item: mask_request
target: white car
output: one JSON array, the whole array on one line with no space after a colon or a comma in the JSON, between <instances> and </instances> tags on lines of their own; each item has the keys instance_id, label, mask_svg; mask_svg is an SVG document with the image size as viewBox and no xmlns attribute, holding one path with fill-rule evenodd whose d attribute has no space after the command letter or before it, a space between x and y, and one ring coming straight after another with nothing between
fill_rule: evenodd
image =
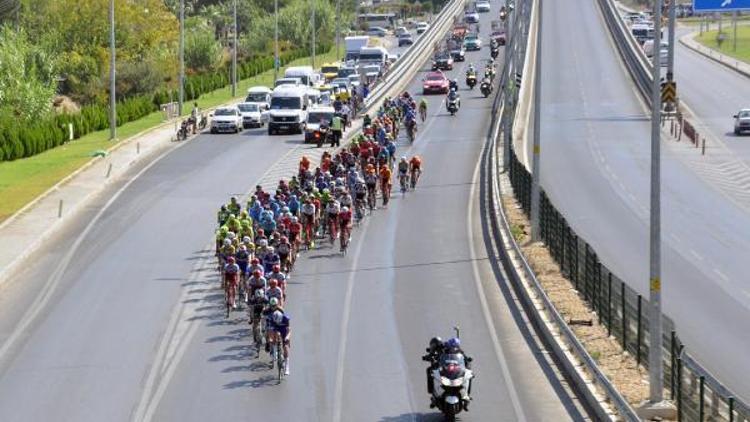
<instances>
[{"instance_id":1,"label":"white car","mask_svg":"<svg viewBox=\"0 0 750 422\"><path fill-rule=\"evenodd\" d=\"M734 135L740 135L744 131L750 131L750 109L741 109L737 114L733 116L735 120L734 127Z\"/></svg>"},{"instance_id":2,"label":"white car","mask_svg":"<svg viewBox=\"0 0 750 422\"><path fill-rule=\"evenodd\" d=\"M350 85L354 88L358 88L361 84L360 75L356 74L353 74L348 76L349 81Z\"/></svg>"},{"instance_id":3,"label":"white car","mask_svg":"<svg viewBox=\"0 0 750 422\"><path fill-rule=\"evenodd\" d=\"M307 121L305 126L304 141L306 143L316 141L315 132L320 129L321 123L325 122L326 125L330 127L335 111L333 107L327 106L319 106L314 108L313 108L308 112Z\"/></svg>"},{"instance_id":4,"label":"white car","mask_svg":"<svg viewBox=\"0 0 750 422\"><path fill-rule=\"evenodd\" d=\"M250 102L246 102L240 103L237 107L239 110L242 117L243 128L263 127L263 122L262 115L263 107L260 103Z\"/></svg>"},{"instance_id":5,"label":"white car","mask_svg":"<svg viewBox=\"0 0 750 422\"><path fill-rule=\"evenodd\" d=\"M479 15L477 11L475 10L470 10L465 12L464 17L464 22L468 24L480 23L479 22Z\"/></svg>"},{"instance_id":6,"label":"white car","mask_svg":"<svg viewBox=\"0 0 750 422\"><path fill-rule=\"evenodd\" d=\"M242 129L243 124L242 121L242 115L237 107L222 107L216 109L212 115L210 131L213 134L221 132L230 132L239 133Z\"/></svg>"},{"instance_id":7,"label":"white car","mask_svg":"<svg viewBox=\"0 0 750 422\"><path fill-rule=\"evenodd\" d=\"M417 34L421 34L425 32L429 27L429 24L425 22L418 22L416 26L416 32Z\"/></svg>"},{"instance_id":8,"label":"white car","mask_svg":"<svg viewBox=\"0 0 750 422\"><path fill-rule=\"evenodd\" d=\"M476 1L475 5L476 11L482 13L486 12L490 12L491 8L490 3L488 0L478 0L480 1Z\"/></svg>"}]
</instances>

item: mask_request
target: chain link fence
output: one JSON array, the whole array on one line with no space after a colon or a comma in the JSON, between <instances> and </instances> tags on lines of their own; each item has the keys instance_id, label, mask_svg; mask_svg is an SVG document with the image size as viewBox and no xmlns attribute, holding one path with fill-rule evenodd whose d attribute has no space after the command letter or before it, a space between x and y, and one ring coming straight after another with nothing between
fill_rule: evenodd
<instances>
[{"instance_id":1,"label":"chain link fence","mask_svg":"<svg viewBox=\"0 0 750 422\"><path fill-rule=\"evenodd\" d=\"M540 225L541 237L565 277L569 279L597 316L599 320L620 343L623 349L635 357L638 363L648 369L649 334L648 299L631 288L602 264L593 248L572 229L565 218L555 207L542 189L540 201ZM750 421L750 407L736 398L718 381L689 356L678 336L673 322L664 315L664 335L661 347L665 349L664 371L665 383L670 399L674 400L678 410L678 421L716 421L743 422ZM525 214L530 216L531 198L531 175L511 147L509 175L514 193Z\"/></svg>"}]
</instances>

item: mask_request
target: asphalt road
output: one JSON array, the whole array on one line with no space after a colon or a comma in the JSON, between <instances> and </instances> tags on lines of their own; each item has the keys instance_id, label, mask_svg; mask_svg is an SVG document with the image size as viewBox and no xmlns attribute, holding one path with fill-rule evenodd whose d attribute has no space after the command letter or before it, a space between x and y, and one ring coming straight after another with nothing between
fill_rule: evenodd
<instances>
[{"instance_id":1,"label":"asphalt road","mask_svg":"<svg viewBox=\"0 0 750 422\"><path fill-rule=\"evenodd\" d=\"M643 295L648 298L649 261L648 226L650 163L650 122L612 42L594 1L580 2L564 0L545 3L543 62L542 125L542 186L576 231L592 245L605 265ZM750 318L750 290L746 283L746 258L750 245L750 216L684 164L677 150L662 146L662 277L664 311L676 322L678 332L690 353L715 375L745 399L750 398L750 363L745 352L750 346L745 322Z\"/></svg>"},{"instance_id":2,"label":"asphalt road","mask_svg":"<svg viewBox=\"0 0 750 422\"><path fill-rule=\"evenodd\" d=\"M421 129L415 146L400 153L423 155L426 169L416 192L394 198L388 210L378 210L356 231L347 257L338 256L326 243L301 258L290 281L288 309L293 321L292 375L278 385L267 367L268 355L255 359L244 314L236 311L230 319L223 319L222 298L209 250L216 207L230 195L246 192L257 183L269 184L293 171L300 155L312 152L311 147L299 145L299 136L266 137L264 129L250 130L237 136L205 135L182 146L132 180L128 178L104 191L63 233L48 242L35 259L0 295L0 421L17 421L234 420L262 416L265 420L378 421L439 420L439 415L428 407L421 355L428 339L435 335L450 336L452 325L459 324L466 349L475 358L476 380L472 409L462 420L551 420L582 419L543 351L539 349L504 285L496 282L482 240L475 171L488 123L490 100L462 90L463 107L457 117L446 115L439 97L430 97L430 118ZM118 195L101 215L96 210L118 191ZM468 53L476 62L488 52ZM488 15L483 16L483 28L489 28ZM419 91L419 75L411 87Z\"/></svg>"}]
</instances>

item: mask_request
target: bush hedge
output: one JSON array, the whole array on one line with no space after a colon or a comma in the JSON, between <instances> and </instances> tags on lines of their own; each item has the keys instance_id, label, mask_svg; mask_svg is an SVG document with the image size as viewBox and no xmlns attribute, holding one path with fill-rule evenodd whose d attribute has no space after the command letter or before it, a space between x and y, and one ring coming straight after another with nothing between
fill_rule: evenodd
<instances>
[{"instance_id":1,"label":"bush hedge","mask_svg":"<svg viewBox=\"0 0 750 422\"><path fill-rule=\"evenodd\" d=\"M109 128L109 104L91 104L82 107L80 113L54 115L42 120L30 123L20 121L12 116L0 116L0 162L29 157L58 146L69 140L69 124L73 124L74 140L89 133ZM117 126L140 119L151 113L159 110L159 106L179 97L176 90L162 90L150 95L134 96L117 102ZM187 76L185 83L185 101L192 101L207 93L230 85L230 66L225 66L217 71ZM258 57L237 64L238 79L246 79L257 75L273 68L273 56L269 57ZM308 55L307 49L298 49L285 52L280 55L281 66ZM320 51L328 51L331 46L321 46Z\"/></svg>"}]
</instances>

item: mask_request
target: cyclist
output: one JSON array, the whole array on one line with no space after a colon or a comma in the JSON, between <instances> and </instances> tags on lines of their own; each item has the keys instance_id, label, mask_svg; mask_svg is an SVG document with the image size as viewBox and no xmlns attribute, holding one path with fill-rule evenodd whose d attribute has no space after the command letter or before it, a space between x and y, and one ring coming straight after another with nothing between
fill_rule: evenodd
<instances>
[{"instance_id":1,"label":"cyclist","mask_svg":"<svg viewBox=\"0 0 750 422\"><path fill-rule=\"evenodd\" d=\"M274 333L274 328L272 320L272 316L274 312L282 309L277 298L270 298L267 307L262 311L262 315L265 320L266 332L266 345L265 350L270 353L270 347L273 342L275 338ZM274 363L272 359L272 367Z\"/></svg>"},{"instance_id":2,"label":"cyclist","mask_svg":"<svg viewBox=\"0 0 750 422\"><path fill-rule=\"evenodd\" d=\"M248 299L248 309L249 323L253 328L253 332L255 332L257 326L261 323L262 319L262 313L264 309L269 302L269 300L264 291L259 289Z\"/></svg>"},{"instance_id":3,"label":"cyclist","mask_svg":"<svg viewBox=\"0 0 750 422\"><path fill-rule=\"evenodd\" d=\"M420 155L414 155L409 162L410 173L411 179L411 186L413 190L417 183L422 171L422 161Z\"/></svg>"},{"instance_id":4,"label":"cyclist","mask_svg":"<svg viewBox=\"0 0 750 422\"><path fill-rule=\"evenodd\" d=\"M276 298L281 306L283 306L284 298L284 293L282 289L279 285L278 280L272 277L269 281L269 286L266 291L266 295L270 298Z\"/></svg>"},{"instance_id":5,"label":"cyclist","mask_svg":"<svg viewBox=\"0 0 750 422\"><path fill-rule=\"evenodd\" d=\"M230 213L228 210L226 205L222 205L220 209L217 214L217 222L219 226L223 226L225 224L229 217Z\"/></svg>"},{"instance_id":6,"label":"cyclist","mask_svg":"<svg viewBox=\"0 0 750 422\"><path fill-rule=\"evenodd\" d=\"M368 164L366 171L365 180L366 185L368 194L368 202L370 209L375 208L375 200L378 177L375 172L374 166Z\"/></svg>"},{"instance_id":7,"label":"cyclist","mask_svg":"<svg viewBox=\"0 0 750 422\"><path fill-rule=\"evenodd\" d=\"M250 263L250 265L247 270L247 274L250 275L254 273L255 271L259 271L259 274L262 276L264 273L264 269L262 265L260 264L260 260L257 258L253 258Z\"/></svg>"},{"instance_id":8,"label":"cyclist","mask_svg":"<svg viewBox=\"0 0 750 422\"><path fill-rule=\"evenodd\" d=\"M255 269L252 273L251 277L247 281L248 289L250 289L250 295L255 295L256 290L261 290L265 293L267 286L267 280L263 276L260 270Z\"/></svg>"},{"instance_id":9,"label":"cyclist","mask_svg":"<svg viewBox=\"0 0 750 422\"><path fill-rule=\"evenodd\" d=\"M390 195L391 187L392 172L388 166L381 166L380 171L380 182L383 204L384 207L386 207L388 203Z\"/></svg>"},{"instance_id":10,"label":"cyclist","mask_svg":"<svg viewBox=\"0 0 750 422\"><path fill-rule=\"evenodd\" d=\"M304 231L306 244L310 247L314 246L313 234L315 230L316 217L316 208L310 199L311 198L306 198L301 208L302 223Z\"/></svg>"},{"instance_id":11,"label":"cyclist","mask_svg":"<svg viewBox=\"0 0 750 422\"><path fill-rule=\"evenodd\" d=\"M233 196L230 198L230 202L231 203L227 204L227 208L230 213L234 215L239 215L241 209L241 205L238 202L237 196Z\"/></svg>"},{"instance_id":12,"label":"cyclist","mask_svg":"<svg viewBox=\"0 0 750 422\"><path fill-rule=\"evenodd\" d=\"M289 362L290 342L290 336L291 332L290 327L290 317L282 309L278 309L272 313L271 319L274 335L274 341L277 341L283 344L283 354L285 362L284 372L286 376L290 374Z\"/></svg>"},{"instance_id":13,"label":"cyclist","mask_svg":"<svg viewBox=\"0 0 750 422\"><path fill-rule=\"evenodd\" d=\"M424 97L420 99L419 106L419 112L422 122L426 121L427 109L427 102L425 98Z\"/></svg>"},{"instance_id":14,"label":"cyclist","mask_svg":"<svg viewBox=\"0 0 750 422\"><path fill-rule=\"evenodd\" d=\"M409 168L409 163L407 160L406 156L402 156L398 165L398 176L399 180L402 190L404 190L407 184L407 180Z\"/></svg>"},{"instance_id":15,"label":"cyclist","mask_svg":"<svg viewBox=\"0 0 750 422\"><path fill-rule=\"evenodd\" d=\"M364 209L365 200L367 193L367 187L363 179L359 178L355 186L355 209L357 216L356 216L358 220L362 218L362 212Z\"/></svg>"},{"instance_id":16,"label":"cyclist","mask_svg":"<svg viewBox=\"0 0 750 422\"><path fill-rule=\"evenodd\" d=\"M352 213L349 207L343 206L338 216L338 221L340 229L340 243L341 251L343 251L348 244L350 240L350 236L352 219Z\"/></svg>"},{"instance_id":17,"label":"cyclist","mask_svg":"<svg viewBox=\"0 0 750 422\"><path fill-rule=\"evenodd\" d=\"M225 290L227 310L232 309L236 309L236 294L239 281L240 267L236 264L234 256L228 256L226 265L224 267L224 281L223 286Z\"/></svg>"},{"instance_id":18,"label":"cyclist","mask_svg":"<svg viewBox=\"0 0 750 422\"><path fill-rule=\"evenodd\" d=\"M282 272L280 265L274 265L272 272L267 276L270 283L275 280L281 289L284 294L283 298L287 297L285 292L287 276Z\"/></svg>"},{"instance_id":19,"label":"cyclist","mask_svg":"<svg viewBox=\"0 0 750 422\"><path fill-rule=\"evenodd\" d=\"M332 244L335 240L337 235L338 225L337 217L340 211L340 205L337 200L333 199L328 204L326 208L330 237Z\"/></svg>"},{"instance_id":20,"label":"cyclist","mask_svg":"<svg viewBox=\"0 0 750 422\"><path fill-rule=\"evenodd\" d=\"M277 251L279 255L280 259L280 265L286 270L284 271L289 271L290 265L290 256L292 252L292 245L289 240L288 236L281 236L280 241L277 247Z\"/></svg>"}]
</instances>

